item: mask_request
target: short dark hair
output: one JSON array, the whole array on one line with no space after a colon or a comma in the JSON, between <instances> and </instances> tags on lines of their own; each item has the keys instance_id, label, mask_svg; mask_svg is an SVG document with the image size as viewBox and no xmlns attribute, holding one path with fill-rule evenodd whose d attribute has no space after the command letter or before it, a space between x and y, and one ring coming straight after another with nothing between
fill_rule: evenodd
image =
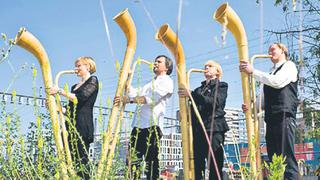
<instances>
[{"instance_id":1,"label":"short dark hair","mask_svg":"<svg viewBox=\"0 0 320 180\"><path fill-rule=\"evenodd\" d=\"M156 59L161 58L161 57L165 58L165 60L166 68L169 70L165 73L168 75L170 75L172 73L173 69L173 62L170 58L165 55L160 55L155 58Z\"/></svg>"}]
</instances>

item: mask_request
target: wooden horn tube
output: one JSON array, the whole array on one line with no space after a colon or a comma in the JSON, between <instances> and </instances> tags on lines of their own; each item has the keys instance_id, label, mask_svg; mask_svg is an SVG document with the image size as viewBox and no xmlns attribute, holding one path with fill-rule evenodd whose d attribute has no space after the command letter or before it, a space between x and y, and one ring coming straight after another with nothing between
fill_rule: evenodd
<instances>
[{"instance_id":1,"label":"wooden horn tube","mask_svg":"<svg viewBox=\"0 0 320 180\"><path fill-rule=\"evenodd\" d=\"M120 27L124 33L127 39L127 46L122 66L119 77L117 88L115 95L122 97L130 69L131 64L133 59L136 48L136 30L134 22L127 8L125 10L116 15L114 19ZM110 144L112 141L115 127L115 123L119 109L121 112L120 105L113 105L109 119L108 125L108 129L104 133L101 155L99 162L97 173L97 177L102 178L101 176L105 166L107 154L109 152ZM119 116L119 120L123 119ZM121 108L126 108L123 105Z\"/></svg>"},{"instance_id":2,"label":"wooden horn tube","mask_svg":"<svg viewBox=\"0 0 320 180\"><path fill-rule=\"evenodd\" d=\"M116 129L114 133L115 135L112 141L110 149L108 153L107 160L107 162L105 170L105 176L103 177L108 177L109 173L112 163L114 156L114 152L116 147L117 141L118 143L118 138L120 131L122 119L119 119L116 124ZM139 60L135 61L133 65L127 82L125 90L125 94L126 96L129 92L129 88L131 85L136 66L139 63L143 63L149 65L154 65L150 62L142 59L137 59ZM123 102L120 110L119 117L123 117L123 115L125 108L124 109L126 102Z\"/></svg>"},{"instance_id":3,"label":"wooden horn tube","mask_svg":"<svg viewBox=\"0 0 320 180\"><path fill-rule=\"evenodd\" d=\"M59 125L57 113L57 105L54 96L49 94L49 90L53 84L50 63L48 56L45 50L39 40L24 28L21 28L18 34L15 39L15 44L23 48L33 54L37 59L39 63L41 68L44 85L45 86L46 98L52 124L54 139L57 150L57 152L63 179L67 179L68 178L66 165L65 162L63 145L61 135L59 129Z\"/></svg>"},{"instance_id":4,"label":"wooden horn tube","mask_svg":"<svg viewBox=\"0 0 320 180\"><path fill-rule=\"evenodd\" d=\"M236 41L238 49L239 62L242 61L249 61L248 52L248 45L246 33L243 25L241 20L234 10L226 3L220 6L215 12L213 16L214 19L223 25L226 25L226 27L233 35ZM256 177L257 168L256 167L256 160L255 156L256 152L253 139L257 136L254 135L254 128L253 126L252 111L250 107L246 114L245 112L248 143L249 154L250 164L250 177ZM249 105L251 100L250 94L249 81L249 75L241 71L242 88L243 94L243 99L244 103Z\"/></svg>"},{"instance_id":5,"label":"wooden horn tube","mask_svg":"<svg viewBox=\"0 0 320 180\"><path fill-rule=\"evenodd\" d=\"M56 97L56 99L59 116L60 120L62 136L64 147L65 152L66 154L66 158L67 162L68 170L72 175L74 177L76 177L76 174L73 167L71 154L70 151L68 139L68 133L66 129L65 122L65 117L62 110L61 99L60 95L57 92ZM61 71L56 75L55 80L55 85L58 86L59 86L59 80L62 75L67 74L75 74L75 71L73 70L63 70L65 71Z\"/></svg>"},{"instance_id":6,"label":"wooden horn tube","mask_svg":"<svg viewBox=\"0 0 320 180\"><path fill-rule=\"evenodd\" d=\"M156 34L156 39L160 41L169 49L174 56L176 62L178 81L178 87L180 88L187 87L186 68L185 58L183 48L176 34L170 27L167 23L160 27L160 28ZM182 138L183 155L184 179L187 180L195 178L194 173L194 161L193 148L191 140L192 136L191 129L191 121L187 118L188 114L187 109L187 102L185 97L179 97L180 119Z\"/></svg>"},{"instance_id":7,"label":"wooden horn tube","mask_svg":"<svg viewBox=\"0 0 320 180\"><path fill-rule=\"evenodd\" d=\"M258 118L257 112L256 98L255 81L253 75L250 75L250 80L252 91L251 95L252 99L252 109L254 122L253 123L254 129L254 133L256 136L255 141L256 155L256 164L258 171L262 172L261 162L261 158L260 139L260 118ZM254 64L254 60L258 58L269 58L273 57L271 55L267 55L259 54L260 55L255 55L250 58L250 63L253 67ZM261 180L263 179L263 177L262 173L259 173L258 175L258 179ZM260 98L260 102L261 104L261 100ZM260 109L261 111L261 108Z\"/></svg>"}]
</instances>

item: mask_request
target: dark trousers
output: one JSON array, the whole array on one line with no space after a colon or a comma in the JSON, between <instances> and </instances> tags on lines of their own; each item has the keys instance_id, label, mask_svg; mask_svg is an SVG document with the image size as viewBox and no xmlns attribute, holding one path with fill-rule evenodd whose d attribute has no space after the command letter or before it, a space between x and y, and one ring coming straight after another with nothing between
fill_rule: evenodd
<instances>
[{"instance_id":1,"label":"dark trousers","mask_svg":"<svg viewBox=\"0 0 320 180\"><path fill-rule=\"evenodd\" d=\"M298 179L298 167L296 159L294 155L295 133L296 124L295 123L295 117L287 113L281 113L271 117L267 119L266 141L268 156L269 160L272 161L272 157L275 153L278 157L281 154L286 157L285 164L286 162L286 167L284 177L284 179L289 180L294 180Z\"/></svg>"},{"instance_id":2,"label":"dark trousers","mask_svg":"<svg viewBox=\"0 0 320 180\"><path fill-rule=\"evenodd\" d=\"M90 141L85 139L84 138L82 143L80 139L75 139L71 140L69 135L69 146L72 158L73 163L76 164L77 171L77 175L83 179L88 180L90 179L90 173L89 158L87 153L89 153L89 149Z\"/></svg>"},{"instance_id":3,"label":"dark trousers","mask_svg":"<svg viewBox=\"0 0 320 180\"><path fill-rule=\"evenodd\" d=\"M209 147L207 141L203 132L201 131L194 131L193 134L193 143L194 153L195 179L200 180L205 179L205 168L206 163L205 159L207 159L209 150L208 147ZM222 172L224 157L223 149L224 139L225 137L223 132L214 132L212 137L211 144L212 149L214 152L214 154L220 176L222 179ZM218 179L218 177L212 157L210 155L210 167L209 178L210 180L214 180ZM209 137L210 139L210 132L207 132Z\"/></svg>"},{"instance_id":4,"label":"dark trousers","mask_svg":"<svg viewBox=\"0 0 320 180\"><path fill-rule=\"evenodd\" d=\"M141 129L134 127L131 133L130 140L129 153L130 151L129 159L126 159L128 163L130 160L131 172L133 179L139 179L141 174L140 165L142 161L143 155L146 163L146 175L148 180L152 180L159 179L159 158L158 158L160 147L160 141L162 134L161 129L157 126L151 126L153 127Z\"/></svg>"}]
</instances>

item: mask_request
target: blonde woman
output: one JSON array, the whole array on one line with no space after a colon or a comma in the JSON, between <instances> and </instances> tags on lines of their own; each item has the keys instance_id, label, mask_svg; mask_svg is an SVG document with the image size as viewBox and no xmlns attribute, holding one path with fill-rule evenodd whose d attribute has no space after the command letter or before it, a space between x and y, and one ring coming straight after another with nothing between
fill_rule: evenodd
<instances>
[{"instance_id":1,"label":"blonde woman","mask_svg":"<svg viewBox=\"0 0 320 180\"><path fill-rule=\"evenodd\" d=\"M92 75L96 70L96 66L94 60L90 57L79 57L75 62L75 70L78 77L80 77L80 81L76 84L71 87L71 92L67 92L62 89L58 87L52 87L50 90L50 94L54 94L58 93L63 96L69 99L70 115L69 119L74 119L75 124L73 124L78 132L81 138L84 143L84 148L80 139L78 139L76 143L77 147L71 144L71 140L69 135L69 146L73 152L77 152L75 157L72 158L78 165L83 164L81 165L87 166L89 160L88 157L89 144L93 142L93 135L94 131L93 120L93 109L96 99L98 92L98 81L97 77ZM86 179L89 179L88 169L84 172L78 172L78 175ZM67 124L68 131L70 131L70 125ZM74 102L78 102L75 106ZM74 109L76 110L74 113Z\"/></svg>"}]
</instances>

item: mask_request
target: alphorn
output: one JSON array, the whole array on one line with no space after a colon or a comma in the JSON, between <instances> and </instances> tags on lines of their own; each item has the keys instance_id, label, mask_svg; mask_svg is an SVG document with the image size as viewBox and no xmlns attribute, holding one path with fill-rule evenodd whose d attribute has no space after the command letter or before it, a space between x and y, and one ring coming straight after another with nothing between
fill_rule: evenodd
<instances>
[{"instance_id":1,"label":"alphorn","mask_svg":"<svg viewBox=\"0 0 320 180\"><path fill-rule=\"evenodd\" d=\"M61 98L58 92L56 95L56 99L59 116L60 120L62 136L64 147L65 152L66 154L66 158L67 162L68 170L72 175L74 178L76 175L72 164L72 160L69 146L68 139L68 133L66 129L65 122L65 118L62 110L61 99ZM67 74L75 74L75 71L73 70L64 70L66 71L61 71L56 75L55 80L55 86L59 86L59 80L62 75Z\"/></svg>"},{"instance_id":2,"label":"alphorn","mask_svg":"<svg viewBox=\"0 0 320 180\"><path fill-rule=\"evenodd\" d=\"M119 119L117 122L116 126L115 135L112 142L110 149L108 153L107 163L105 173L105 177L107 177L111 167L113 158L114 158L114 153L120 131L121 125L121 120L123 119ZM124 95L127 96L129 92L129 88L131 85L133 77L135 70L137 64L143 63L148 65L150 66L153 64L150 62L142 59L138 59L133 65L133 66L130 72L128 80L126 86ZM120 112L119 117L123 117L124 109L126 102L122 102L121 107L122 105Z\"/></svg>"},{"instance_id":3,"label":"alphorn","mask_svg":"<svg viewBox=\"0 0 320 180\"><path fill-rule=\"evenodd\" d=\"M37 58L41 68L46 95L46 98L51 119L55 143L57 150L58 157L62 175L62 179L67 179L68 177L67 173L67 169L64 158L65 156L61 135L59 129L59 123L57 113L57 105L54 96L49 94L49 91L53 84L51 71L50 62L47 54L40 41L24 28L21 28L15 39L14 43L23 48L33 54Z\"/></svg>"},{"instance_id":4,"label":"alphorn","mask_svg":"<svg viewBox=\"0 0 320 180\"><path fill-rule=\"evenodd\" d=\"M244 27L240 18L230 6L226 3L220 6L215 12L213 16L214 19L223 25L225 25L228 30L232 33L237 43L238 51L239 61L249 61L248 52L248 47L247 36ZM252 116L252 111L250 107L246 114L245 112L248 143L249 154L250 164L250 177L256 178L257 167L256 166L256 159L255 157L256 153L255 144L253 140L256 136L254 133L253 121ZM241 71L242 88L243 94L243 100L245 104L250 104L251 99L250 95L249 80L249 75Z\"/></svg>"},{"instance_id":5,"label":"alphorn","mask_svg":"<svg viewBox=\"0 0 320 180\"><path fill-rule=\"evenodd\" d=\"M184 180L195 179L194 172L194 160L193 147L191 141L192 136L191 123L190 118L187 118L188 114L187 109L187 102L185 97L179 97L179 104L180 122L182 137L183 156L183 160ZM183 88L187 87L186 69L185 58L183 49L182 45L177 36L173 31L167 23L160 27L160 28L156 34L156 39L162 42L171 52L174 56L176 62L178 81L178 87Z\"/></svg>"},{"instance_id":6,"label":"alphorn","mask_svg":"<svg viewBox=\"0 0 320 180\"><path fill-rule=\"evenodd\" d=\"M201 126L202 129L204 133L208 144L209 150L210 156L211 154L212 161L213 161L216 172L217 172L218 180L221 180L221 175L219 172L217 165L216 159L214 155L214 154L209 137L207 133L202 119L195 102L192 96L190 96L190 98L192 105L191 105L194 111L196 117ZM190 77L191 73L195 72L199 73L203 73L206 71L201 69L197 69L191 68L187 73L187 88L190 89ZM189 104L188 105L188 118L191 118L191 108ZM192 131L191 132L192 134Z\"/></svg>"},{"instance_id":7,"label":"alphorn","mask_svg":"<svg viewBox=\"0 0 320 180\"><path fill-rule=\"evenodd\" d=\"M256 155L256 163L257 169L259 173L257 178L260 180L264 179L263 178L262 174L261 159L260 139L260 119L257 112L258 112L256 102L256 98L255 81L253 76L251 73L250 77L251 93L251 99L252 99L250 107L251 107L253 112L254 126L255 141ZM253 67L254 61L255 59L260 58L270 58L273 56L269 55L255 55L250 58L250 63ZM261 111L261 105L259 105L259 114ZM261 104L261 93L260 96L260 101L259 101Z\"/></svg>"},{"instance_id":8,"label":"alphorn","mask_svg":"<svg viewBox=\"0 0 320 180\"><path fill-rule=\"evenodd\" d=\"M134 22L127 8L114 17L114 19L120 27L125 34L127 41L127 46L123 63L120 73L116 92L114 96L120 96L122 100L122 98L126 82L130 68L134 55L136 48L136 30ZM102 178L103 171L105 168L106 158L109 151L110 146L109 146L113 138L115 122L118 114L119 110L121 111L120 106L121 103L117 105L113 105L109 119L108 125L108 129L104 132L102 149L97 171L97 177ZM122 110L126 107L122 105ZM122 119L122 117L118 117L118 120Z\"/></svg>"}]
</instances>

